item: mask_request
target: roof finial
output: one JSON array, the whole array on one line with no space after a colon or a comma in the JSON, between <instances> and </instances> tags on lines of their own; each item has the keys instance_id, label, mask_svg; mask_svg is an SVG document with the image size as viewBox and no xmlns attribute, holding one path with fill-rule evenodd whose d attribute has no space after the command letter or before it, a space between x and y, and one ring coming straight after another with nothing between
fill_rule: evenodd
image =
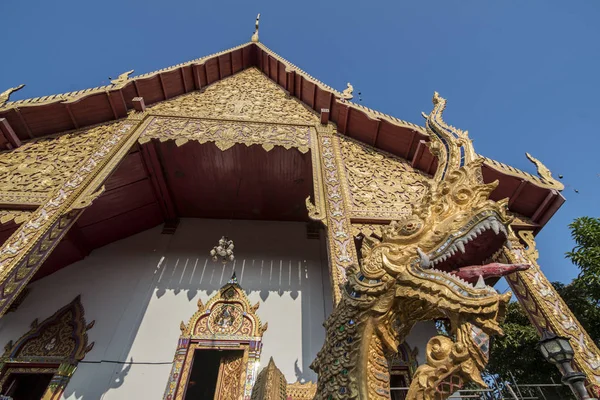
<instances>
[{"instance_id":1,"label":"roof finial","mask_svg":"<svg viewBox=\"0 0 600 400\"><path fill-rule=\"evenodd\" d=\"M349 100L351 100L353 97L353 86L349 83L347 83L347 87L342 93L341 99L344 101Z\"/></svg>"},{"instance_id":2,"label":"roof finial","mask_svg":"<svg viewBox=\"0 0 600 400\"><path fill-rule=\"evenodd\" d=\"M251 42L256 43L260 42L259 41L259 26L260 12L257 16L255 24L255 29L254 33L251 38Z\"/></svg>"},{"instance_id":3,"label":"roof finial","mask_svg":"<svg viewBox=\"0 0 600 400\"><path fill-rule=\"evenodd\" d=\"M119 85L123 84L129 79L129 75L131 75L134 71L135 70L131 70L118 75L118 77L114 79L113 80L110 76L109 79L113 85Z\"/></svg>"},{"instance_id":4,"label":"roof finial","mask_svg":"<svg viewBox=\"0 0 600 400\"><path fill-rule=\"evenodd\" d=\"M26 85L22 84L18 86L10 88L0 94L0 107L2 107L7 101L8 103L11 94L21 89Z\"/></svg>"},{"instance_id":5,"label":"roof finial","mask_svg":"<svg viewBox=\"0 0 600 400\"><path fill-rule=\"evenodd\" d=\"M228 282L228 284L238 284L238 283L235 271L234 271L231 277Z\"/></svg>"}]
</instances>

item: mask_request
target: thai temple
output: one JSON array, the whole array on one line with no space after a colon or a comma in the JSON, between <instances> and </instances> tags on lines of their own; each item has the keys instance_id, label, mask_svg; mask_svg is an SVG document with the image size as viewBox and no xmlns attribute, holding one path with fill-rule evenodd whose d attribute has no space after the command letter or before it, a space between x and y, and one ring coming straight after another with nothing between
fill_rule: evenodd
<instances>
[{"instance_id":1,"label":"thai temple","mask_svg":"<svg viewBox=\"0 0 600 400\"><path fill-rule=\"evenodd\" d=\"M444 399L469 383L484 385L481 375L488 361L491 336L503 334L500 325L512 293L499 294L492 286L503 276L541 334L545 330L569 337L575 350L574 369L585 373L589 390L600 385L600 352L547 280L537 262L535 236L564 203L563 186L539 160L528 154L532 171L522 171L477 153L467 132L447 124L442 117L447 101L437 93L419 125L353 103L352 84L338 92L265 47L258 38L258 21L250 42L228 50L140 76L125 71L107 86L12 102L9 96L24 85L6 89L0 97L0 341L5 348L0 363L0 389L4 399L144 399L299 400L320 399ZM446 321L450 335L438 333L435 321Z\"/></svg>"}]
</instances>

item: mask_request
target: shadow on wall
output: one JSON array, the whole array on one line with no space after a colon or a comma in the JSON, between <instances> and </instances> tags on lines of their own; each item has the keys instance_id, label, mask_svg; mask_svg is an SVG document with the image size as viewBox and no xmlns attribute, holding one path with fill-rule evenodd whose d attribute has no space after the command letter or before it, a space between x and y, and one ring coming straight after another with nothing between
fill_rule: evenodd
<instances>
[{"instance_id":1,"label":"shadow on wall","mask_svg":"<svg viewBox=\"0 0 600 400\"><path fill-rule=\"evenodd\" d=\"M102 338L91 338L102 345L79 365L64 393L65 399L118 399L141 386L152 387L152 398L162 398L177 343L180 322L188 320L195 312L198 297L205 302L217 293L235 271L239 283L253 303L260 299L263 303L258 312L264 322L270 323L263 349L263 357L270 355L285 360L280 366L289 381L316 381L316 376L309 366L324 342L325 334L322 324L331 307L330 285L324 235L318 240L307 240L304 223L280 223L260 221L230 221L226 229L235 241L236 260L225 265L211 260L207 253L220 237L224 224L222 220L203 220L183 219L175 235L160 235L160 230L147 231L94 251L88 258L62 272L61 279L73 280L73 290L83 290L79 282L94 282L82 296L84 304L96 304L95 319L102 321L99 314L103 314L106 324L96 324L94 334L103 327Z\"/></svg>"},{"instance_id":2,"label":"shadow on wall","mask_svg":"<svg viewBox=\"0 0 600 400\"><path fill-rule=\"evenodd\" d=\"M292 299L296 300L303 285L308 285L309 275L309 268L306 261L294 260L237 260L225 265L206 258L176 258L172 259L164 258L156 286L156 297L160 298L170 289L177 295L182 291L186 291L187 298L190 302L197 296L200 290L204 291L208 296L213 296L230 278L235 271L240 285L248 295L254 292L259 292L262 301L266 301L271 293L281 296L288 292ZM318 273L314 279L321 279Z\"/></svg>"},{"instance_id":3,"label":"shadow on wall","mask_svg":"<svg viewBox=\"0 0 600 400\"><path fill-rule=\"evenodd\" d=\"M77 382L78 375L75 373L69 384L63 394L63 398L69 398L73 397L79 399L99 399L103 397L103 394L112 389L117 389L123 385L126 377L130 371L134 362L132 357L130 361L124 364L119 364L123 367L112 375L108 386L104 386L104 380L102 385L95 385L94 382ZM78 369L84 369L89 366L89 367L93 368L101 365L103 363L97 362L87 362L84 360L78 365ZM76 388L81 388L83 388L84 393L77 393Z\"/></svg>"},{"instance_id":4,"label":"shadow on wall","mask_svg":"<svg viewBox=\"0 0 600 400\"><path fill-rule=\"evenodd\" d=\"M156 284L155 298L160 299L171 290L176 296L185 295L188 301L195 303L200 295L204 301L217 294L219 289L226 284L234 272L240 285L251 299L257 295L264 302L272 302L274 296L287 303L290 298L293 302L300 301L301 321L289 321L301 328L301 343L293 343L291 347L296 347L302 351L301 361L296 356L293 370L291 361L286 375L289 381L294 377L303 382L316 380L316 375L309 367L325 339L325 332L322 326L326 312L323 302L331 301L323 292L323 285L329 285L328 281L323 282L323 277L319 265L302 260L281 258L277 259L258 259L238 258L232 263L225 264L214 262L209 257L183 258L170 256L164 258ZM284 320L293 314L265 315L266 310L262 305L258 312L262 320L269 323L271 331L275 328L274 319ZM273 345L266 340L265 346ZM277 366L286 369L284 365Z\"/></svg>"}]
</instances>

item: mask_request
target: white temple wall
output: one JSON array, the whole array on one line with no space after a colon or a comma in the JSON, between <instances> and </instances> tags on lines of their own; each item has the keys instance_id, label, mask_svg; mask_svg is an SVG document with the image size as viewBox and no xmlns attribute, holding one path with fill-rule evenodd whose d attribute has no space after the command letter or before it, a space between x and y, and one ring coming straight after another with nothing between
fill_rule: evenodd
<instances>
[{"instance_id":1,"label":"white temple wall","mask_svg":"<svg viewBox=\"0 0 600 400\"><path fill-rule=\"evenodd\" d=\"M428 341L434 336L438 335L435 323L431 321L421 321L416 323L405 340L411 349L418 348L416 359L419 365L426 363L426 346Z\"/></svg>"},{"instance_id":2,"label":"white temple wall","mask_svg":"<svg viewBox=\"0 0 600 400\"><path fill-rule=\"evenodd\" d=\"M87 321L96 320L95 326L88 333L89 340L96 343L78 368L66 389L64 399L162 399L180 332L180 321L187 322L196 310L199 297L205 303L225 284L235 269L240 284L246 291L251 302L261 302L257 314L269 326L263 337L262 365L266 365L271 355L290 383L300 379L317 380L309 366L326 337L322 323L332 307L325 241L307 239L304 223L183 219L174 235L160 235L161 226L95 250L90 256L30 285L31 292L18 309L0 319L0 344L15 340L27 332L33 319L44 320L80 294ZM236 262L224 266L209 259L206 255L224 233L235 240Z\"/></svg>"}]
</instances>

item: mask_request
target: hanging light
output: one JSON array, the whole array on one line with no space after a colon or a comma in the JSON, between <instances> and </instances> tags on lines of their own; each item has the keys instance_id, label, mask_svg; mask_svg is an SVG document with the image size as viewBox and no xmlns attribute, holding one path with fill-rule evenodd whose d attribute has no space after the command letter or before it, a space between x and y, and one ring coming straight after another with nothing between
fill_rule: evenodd
<instances>
[{"instance_id":1,"label":"hanging light","mask_svg":"<svg viewBox=\"0 0 600 400\"><path fill-rule=\"evenodd\" d=\"M218 243L210 252L213 261L218 261L220 258L223 265L229 261L234 261L235 257L233 252L234 248L234 244L232 240L229 239L225 236L223 236Z\"/></svg>"}]
</instances>

